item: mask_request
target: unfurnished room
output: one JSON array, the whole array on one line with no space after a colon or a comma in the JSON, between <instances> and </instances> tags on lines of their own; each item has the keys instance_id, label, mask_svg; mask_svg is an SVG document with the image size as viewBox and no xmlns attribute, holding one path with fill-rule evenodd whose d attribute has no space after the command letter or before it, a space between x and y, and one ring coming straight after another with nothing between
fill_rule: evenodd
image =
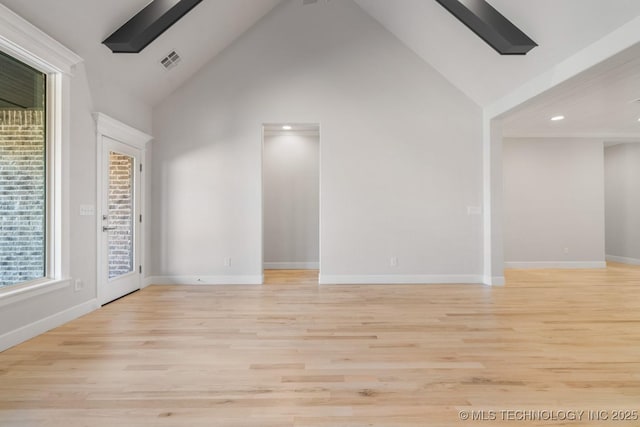
<instances>
[{"instance_id":1,"label":"unfurnished room","mask_svg":"<svg viewBox=\"0 0 640 427\"><path fill-rule=\"evenodd\" d=\"M640 2L633 0L0 0L0 427L115 426L328 427L575 426L640 426Z\"/></svg>"}]
</instances>

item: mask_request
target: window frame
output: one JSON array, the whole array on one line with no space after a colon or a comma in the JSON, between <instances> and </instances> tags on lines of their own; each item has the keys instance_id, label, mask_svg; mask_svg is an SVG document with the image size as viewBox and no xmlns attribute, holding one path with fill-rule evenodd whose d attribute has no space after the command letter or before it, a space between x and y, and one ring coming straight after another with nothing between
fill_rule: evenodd
<instances>
[{"instance_id":1,"label":"window frame","mask_svg":"<svg viewBox=\"0 0 640 427\"><path fill-rule=\"evenodd\" d=\"M49 74L48 74L13 56L5 52L1 47L0 51L7 55L10 59L34 70L34 72L42 73L44 76L45 101L44 106L44 142L43 140L44 162L44 232L43 241L44 254L43 258L44 263L43 276L36 279L20 282L8 285L0 286L0 295L2 295L2 291L11 288L19 288L22 286L27 286L47 281L55 277L51 262L54 256L50 253L58 248L52 248L49 243L53 241L57 236L52 233L50 229L54 224L51 218L50 209L53 208L55 196L50 189L51 180L49 175L53 159L49 152L50 147L48 134L49 130L49 120L55 117L50 117L49 110L50 112L49 98L51 95L49 89Z\"/></svg>"},{"instance_id":2,"label":"window frame","mask_svg":"<svg viewBox=\"0 0 640 427\"><path fill-rule=\"evenodd\" d=\"M45 74L46 78L45 177L45 228L45 277L41 279L0 287L0 306L53 291L70 285L69 270L69 236L68 232L69 220L69 180L68 169L69 159L68 152L70 129L70 89L71 77L76 65L83 59L13 12L4 5L0 5L0 51Z\"/></svg>"}]
</instances>

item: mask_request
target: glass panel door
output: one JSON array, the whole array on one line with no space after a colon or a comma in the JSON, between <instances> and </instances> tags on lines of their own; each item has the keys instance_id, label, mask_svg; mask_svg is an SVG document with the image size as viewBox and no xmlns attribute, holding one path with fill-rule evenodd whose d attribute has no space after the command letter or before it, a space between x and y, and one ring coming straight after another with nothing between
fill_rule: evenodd
<instances>
[{"instance_id":1,"label":"glass panel door","mask_svg":"<svg viewBox=\"0 0 640 427\"><path fill-rule=\"evenodd\" d=\"M102 180L101 186L100 259L100 281L98 289L98 296L101 304L105 304L130 293L140 288L139 248L140 224L140 176L139 167L142 154L139 150L103 135L102 140L101 172Z\"/></svg>"},{"instance_id":2,"label":"glass panel door","mask_svg":"<svg viewBox=\"0 0 640 427\"><path fill-rule=\"evenodd\" d=\"M134 271L134 190L134 158L125 154L111 151L109 155L108 213L106 217L108 242L108 278L112 279L130 273Z\"/></svg>"}]
</instances>

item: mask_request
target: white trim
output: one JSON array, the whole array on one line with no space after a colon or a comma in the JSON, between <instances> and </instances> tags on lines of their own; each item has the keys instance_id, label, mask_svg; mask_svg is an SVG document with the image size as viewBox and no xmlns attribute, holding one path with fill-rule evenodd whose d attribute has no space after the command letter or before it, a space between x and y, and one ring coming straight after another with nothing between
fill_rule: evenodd
<instances>
[{"instance_id":1,"label":"white trim","mask_svg":"<svg viewBox=\"0 0 640 427\"><path fill-rule=\"evenodd\" d=\"M606 261L614 262L631 265L636 265L640 266L640 259L616 256L612 255L606 255Z\"/></svg>"},{"instance_id":2,"label":"white trim","mask_svg":"<svg viewBox=\"0 0 640 427\"><path fill-rule=\"evenodd\" d=\"M46 145L47 149L46 202L47 209L46 222L46 281L58 281L69 276L70 264L69 190L70 186L69 167L70 152L69 148L70 128L70 73L73 66L83 60L69 50L5 7L0 4L0 49L11 56L32 66L47 75L47 101L46 110L47 136ZM21 290L38 289L41 281L19 288Z\"/></svg>"},{"instance_id":3,"label":"white trim","mask_svg":"<svg viewBox=\"0 0 640 427\"><path fill-rule=\"evenodd\" d=\"M284 269L284 267L267 267L268 264L276 264L270 263L264 261L264 245L265 241L264 220L264 202L265 198L264 191L264 154L265 136L270 136L277 135L277 132L272 133L265 128L270 123L278 123L278 121L264 121L260 128L260 198L261 207L260 224L260 240L261 244L260 253L260 262L264 269ZM301 267L304 269L312 269L321 271L323 247L322 243L323 239L323 193L322 188L323 154L322 131L322 124L320 121L314 122L312 121L307 124L313 123L317 125L317 131L313 132L312 136L318 136L319 140L318 154L319 186L319 230L318 241L320 260L317 264L313 263L310 267ZM292 131L283 131L287 133ZM296 266L292 269L298 269ZM264 283L262 279L260 283ZM298 134L298 131L293 132Z\"/></svg>"},{"instance_id":4,"label":"white trim","mask_svg":"<svg viewBox=\"0 0 640 427\"><path fill-rule=\"evenodd\" d=\"M104 135L123 143L134 147L143 150L146 148L146 144L151 141L153 137L113 118L103 113L95 112L93 116L96 122L98 135Z\"/></svg>"},{"instance_id":5,"label":"white trim","mask_svg":"<svg viewBox=\"0 0 640 427\"><path fill-rule=\"evenodd\" d=\"M142 244L144 237L143 227L138 218L143 212L143 188L144 184L142 175L139 169L139 165L144 163L145 151L112 139L108 135L98 134L99 142L98 146L98 182L100 186L97 190L96 218L97 246L96 254L97 270L97 296L100 304L105 304L117 298L141 288L142 284L142 277L138 270L144 258L144 249ZM134 262L132 271L112 280L107 278L108 274L107 256L105 250L108 238L101 228L106 224L102 216L108 213L108 198L109 154L110 150L116 150L120 153L130 156L134 159L133 169L134 177L134 210L133 214L134 226Z\"/></svg>"},{"instance_id":6,"label":"white trim","mask_svg":"<svg viewBox=\"0 0 640 427\"><path fill-rule=\"evenodd\" d=\"M484 283L494 283L493 278L504 276L503 254L504 252L502 231L503 213L502 199L503 195L502 179L502 124L500 120L493 120L483 114L483 212L483 258L484 276L490 279Z\"/></svg>"},{"instance_id":7,"label":"white trim","mask_svg":"<svg viewBox=\"0 0 640 427\"><path fill-rule=\"evenodd\" d=\"M142 265L146 257L145 235L146 225L149 219L146 203L146 185L148 165L147 166L146 144L152 141L153 137L113 118L103 113L96 112L92 114L96 124L96 169L97 173L96 182L96 224L97 246L96 254L97 272L96 283L98 300L103 301L102 291L103 273L102 260L103 252L102 248L103 182L103 155L104 137L111 138L140 152L136 156L139 162L134 167L139 168L140 163L144 166L142 172L134 171L140 176L138 204L139 208L136 214L144 216L142 225L136 219L136 224L139 228L136 250L138 254L137 259L137 264ZM139 278L140 289L145 287L146 279ZM135 265L136 273L139 265ZM149 267L143 265L143 270Z\"/></svg>"},{"instance_id":8,"label":"white trim","mask_svg":"<svg viewBox=\"0 0 640 427\"><path fill-rule=\"evenodd\" d=\"M82 58L6 7L0 4L0 50L36 68L50 73L55 72L71 74L75 65L83 61Z\"/></svg>"},{"instance_id":9,"label":"white trim","mask_svg":"<svg viewBox=\"0 0 640 427\"><path fill-rule=\"evenodd\" d=\"M263 283L263 275L249 275L225 276L219 275L221 276L155 276L149 277L144 280L145 286L154 285L192 285L196 286L201 285L260 285Z\"/></svg>"},{"instance_id":10,"label":"white trim","mask_svg":"<svg viewBox=\"0 0 640 427\"><path fill-rule=\"evenodd\" d=\"M19 344L80 317L100 308L96 299L88 301L29 324L0 336L0 352Z\"/></svg>"},{"instance_id":11,"label":"white trim","mask_svg":"<svg viewBox=\"0 0 640 427\"><path fill-rule=\"evenodd\" d=\"M0 307L8 305L24 300L65 288L70 286L71 282L71 279L59 280L53 280L46 279L29 283L22 285L10 286L0 290Z\"/></svg>"},{"instance_id":12,"label":"white trim","mask_svg":"<svg viewBox=\"0 0 640 427\"><path fill-rule=\"evenodd\" d=\"M506 285L506 281L504 276L496 276L492 277L488 276L484 276L483 283L488 286L501 287Z\"/></svg>"},{"instance_id":13,"label":"white trim","mask_svg":"<svg viewBox=\"0 0 640 427\"><path fill-rule=\"evenodd\" d=\"M319 262L264 262L264 269L277 270L319 270Z\"/></svg>"},{"instance_id":14,"label":"white trim","mask_svg":"<svg viewBox=\"0 0 640 427\"><path fill-rule=\"evenodd\" d=\"M629 132L625 133L617 132L595 132L591 133L587 132L569 132L565 133L551 132L509 132L507 129L503 134L503 138L571 138L590 139L603 140L640 141L640 133L636 132Z\"/></svg>"},{"instance_id":15,"label":"white trim","mask_svg":"<svg viewBox=\"0 0 640 427\"><path fill-rule=\"evenodd\" d=\"M547 261L549 262L505 262L505 268L512 269L602 269L606 268L606 262L602 261L589 261L567 262Z\"/></svg>"},{"instance_id":16,"label":"white trim","mask_svg":"<svg viewBox=\"0 0 640 427\"><path fill-rule=\"evenodd\" d=\"M319 283L324 285L327 284L343 284L347 285L354 284L372 285L381 284L483 284L483 277L478 275L325 275L321 274L319 278Z\"/></svg>"}]
</instances>

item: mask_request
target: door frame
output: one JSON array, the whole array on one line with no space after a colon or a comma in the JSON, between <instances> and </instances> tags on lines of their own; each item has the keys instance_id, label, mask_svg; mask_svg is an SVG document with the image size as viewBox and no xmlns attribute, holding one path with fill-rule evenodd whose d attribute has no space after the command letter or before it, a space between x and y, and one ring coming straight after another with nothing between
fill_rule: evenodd
<instances>
[{"instance_id":1,"label":"door frame","mask_svg":"<svg viewBox=\"0 0 640 427\"><path fill-rule=\"evenodd\" d=\"M260 199L260 260L261 284L264 285L264 251L265 237L264 204L265 198L264 181L265 166L264 168L265 144L265 138L267 131L266 127L272 125L278 124L282 125L286 123L292 125L313 125L318 127L318 155L319 185L318 189L319 193L319 220L318 251L319 255L318 264L318 287L321 283L322 267L322 235L323 223L322 170L323 162L322 123L319 121L301 122L297 121L287 122L281 122L275 121L273 122L263 122L260 127Z\"/></svg>"},{"instance_id":2,"label":"door frame","mask_svg":"<svg viewBox=\"0 0 640 427\"><path fill-rule=\"evenodd\" d=\"M148 221L143 221L146 210L146 144L152 140L151 136L102 113L94 113L93 117L96 122L96 154L96 232L97 240L96 263L96 297L100 305L104 304L104 287L103 278L106 273L103 267L102 232L103 190L103 154L104 136L138 150L140 154L139 163L142 167L140 175L140 214L143 215L143 220L137 240L138 259L141 265L144 261L146 252L145 237L145 231ZM143 284L142 274L139 274L140 288Z\"/></svg>"}]
</instances>

